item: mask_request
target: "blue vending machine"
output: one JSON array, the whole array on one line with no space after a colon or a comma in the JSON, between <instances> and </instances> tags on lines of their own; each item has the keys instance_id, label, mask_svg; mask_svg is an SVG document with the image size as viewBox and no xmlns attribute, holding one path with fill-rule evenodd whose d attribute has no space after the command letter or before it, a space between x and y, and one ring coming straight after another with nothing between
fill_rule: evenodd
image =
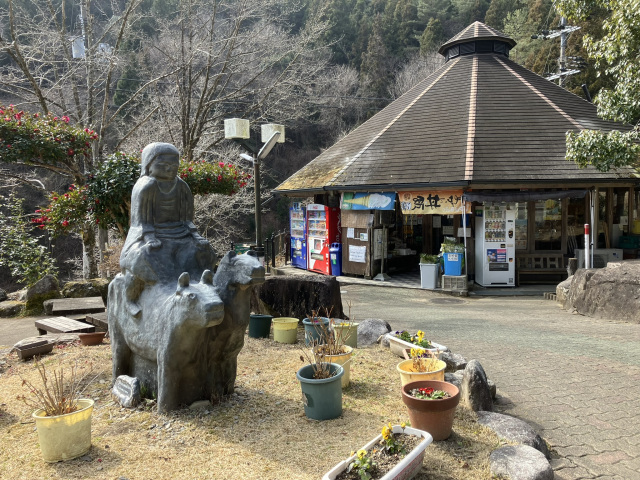
<instances>
[{"instance_id":1,"label":"blue vending machine","mask_svg":"<svg viewBox=\"0 0 640 480\"><path fill-rule=\"evenodd\" d=\"M291 262L293 266L298 268L307 269L307 248L306 215L306 209L295 202L294 205L290 210L291 253Z\"/></svg>"}]
</instances>

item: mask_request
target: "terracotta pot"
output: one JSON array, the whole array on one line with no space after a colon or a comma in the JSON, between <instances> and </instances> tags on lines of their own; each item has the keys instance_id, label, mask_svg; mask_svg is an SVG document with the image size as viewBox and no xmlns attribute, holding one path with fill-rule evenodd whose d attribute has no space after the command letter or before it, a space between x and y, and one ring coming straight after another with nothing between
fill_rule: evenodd
<instances>
[{"instance_id":1,"label":"terracotta pot","mask_svg":"<svg viewBox=\"0 0 640 480\"><path fill-rule=\"evenodd\" d=\"M402 399L408 409L411 426L415 428L429 432L432 436L434 440L443 440L448 438L451 434L454 416L456 407L459 403L460 395L458 387L448 382L432 380L424 380L405 384L402 388ZM450 394L448 398L433 400L418 399L410 395L409 391L418 388L432 388L435 390L442 390Z\"/></svg>"},{"instance_id":2,"label":"terracotta pot","mask_svg":"<svg viewBox=\"0 0 640 480\"><path fill-rule=\"evenodd\" d=\"M82 333L78 334L81 344L85 346L90 346L97 345L101 344L105 336L106 332L96 332L92 333Z\"/></svg>"}]
</instances>

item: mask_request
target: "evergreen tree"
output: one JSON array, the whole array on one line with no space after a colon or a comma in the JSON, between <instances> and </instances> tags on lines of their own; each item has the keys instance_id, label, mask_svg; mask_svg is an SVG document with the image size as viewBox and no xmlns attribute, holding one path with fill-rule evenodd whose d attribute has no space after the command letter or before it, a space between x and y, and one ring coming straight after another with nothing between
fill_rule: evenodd
<instances>
[{"instance_id":1,"label":"evergreen tree","mask_svg":"<svg viewBox=\"0 0 640 480\"><path fill-rule=\"evenodd\" d=\"M445 41L443 28L440 20L431 17L420 39L420 53L422 56L426 56L439 48L440 45Z\"/></svg>"},{"instance_id":2,"label":"evergreen tree","mask_svg":"<svg viewBox=\"0 0 640 480\"><path fill-rule=\"evenodd\" d=\"M371 34L368 41L367 51L363 54L363 58L360 70L361 86L368 95L385 98L388 96L388 89L392 76L392 61L384 42L383 33L383 17L379 14L374 21Z\"/></svg>"}]
</instances>

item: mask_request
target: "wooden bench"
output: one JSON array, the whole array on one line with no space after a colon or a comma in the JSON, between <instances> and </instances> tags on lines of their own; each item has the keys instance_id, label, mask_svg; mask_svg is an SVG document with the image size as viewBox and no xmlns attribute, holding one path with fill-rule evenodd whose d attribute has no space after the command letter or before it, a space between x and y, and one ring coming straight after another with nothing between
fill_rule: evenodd
<instances>
[{"instance_id":1,"label":"wooden bench","mask_svg":"<svg viewBox=\"0 0 640 480\"><path fill-rule=\"evenodd\" d=\"M74 316L91 313L105 312L105 306L102 297L86 297L84 298L72 298L54 299L46 300L43 304L46 314L63 316L70 315L74 315Z\"/></svg>"},{"instance_id":2,"label":"wooden bench","mask_svg":"<svg viewBox=\"0 0 640 480\"><path fill-rule=\"evenodd\" d=\"M40 335L44 335L49 332L54 333L91 333L95 332L95 326L91 325L64 317L54 317L35 321L35 325L38 330Z\"/></svg>"},{"instance_id":3,"label":"wooden bench","mask_svg":"<svg viewBox=\"0 0 640 480\"><path fill-rule=\"evenodd\" d=\"M108 321L106 312L87 314L85 320L88 323L93 325L102 331L108 331Z\"/></svg>"},{"instance_id":4,"label":"wooden bench","mask_svg":"<svg viewBox=\"0 0 640 480\"><path fill-rule=\"evenodd\" d=\"M516 254L516 262L517 284L521 285L521 275L559 275L561 280L568 275L563 254L557 253L541 253L539 254Z\"/></svg>"}]
</instances>

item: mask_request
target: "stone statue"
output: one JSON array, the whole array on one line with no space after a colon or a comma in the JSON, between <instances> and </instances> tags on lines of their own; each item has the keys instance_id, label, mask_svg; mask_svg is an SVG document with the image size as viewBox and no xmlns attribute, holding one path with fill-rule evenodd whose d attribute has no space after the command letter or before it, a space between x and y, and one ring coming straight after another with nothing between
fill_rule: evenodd
<instances>
[{"instance_id":1,"label":"stone statue","mask_svg":"<svg viewBox=\"0 0 640 480\"><path fill-rule=\"evenodd\" d=\"M199 235L193 222L194 208L193 196L187 184L177 176L179 164L179 152L173 145L165 143L152 143L143 149L142 154L141 175L133 189L131 201L131 225L120 258L120 265L125 278L127 297L127 306L135 317L140 314L140 307L136 300L145 286L168 281L174 282L183 271L195 277L200 276L205 268L212 268L216 261L216 256L207 240Z\"/></svg>"},{"instance_id":2,"label":"stone statue","mask_svg":"<svg viewBox=\"0 0 640 480\"><path fill-rule=\"evenodd\" d=\"M112 350L113 382L122 374L138 378L143 391L157 395L158 411L166 412L200 400L215 400L233 391L236 375L237 356L244 343L244 334L249 320L250 286L264 282L264 269L254 252L239 256L232 252L226 255L214 277L213 273L216 257L209 243L199 235L193 222L193 197L187 184L178 177L179 152L172 144L152 143L142 151L141 177L133 188L131 203L131 224L120 259L121 271L109 285L108 319Z\"/></svg>"}]
</instances>

